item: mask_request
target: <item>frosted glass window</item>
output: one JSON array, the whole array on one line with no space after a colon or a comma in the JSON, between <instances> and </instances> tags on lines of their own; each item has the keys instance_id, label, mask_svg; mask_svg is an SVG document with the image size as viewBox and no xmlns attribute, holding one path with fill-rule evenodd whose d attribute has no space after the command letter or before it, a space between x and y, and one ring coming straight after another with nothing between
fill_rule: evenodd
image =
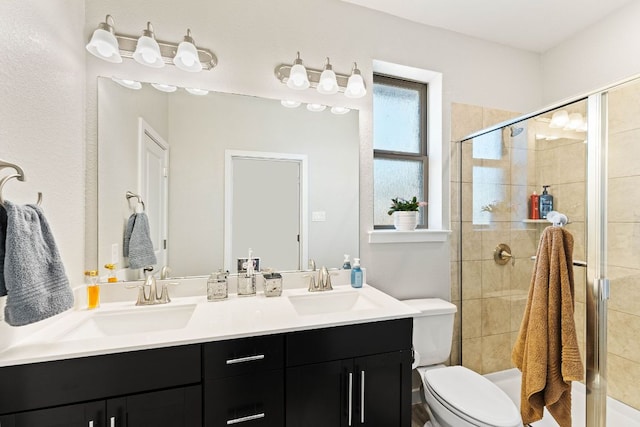
<instances>
[{"instance_id":1,"label":"frosted glass window","mask_svg":"<svg viewBox=\"0 0 640 427\"><path fill-rule=\"evenodd\" d=\"M409 160L403 160L378 158L380 159L374 159L374 224L379 225L393 225L393 217L387 213L391 204L391 199L399 197L406 199L411 199L415 196L422 200L421 196L424 191L422 178L424 174L423 166L423 162L418 160L413 161ZM420 216L419 225L424 223L424 208L420 208Z\"/></svg>"},{"instance_id":2,"label":"frosted glass window","mask_svg":"<svg viewBox=\"0 0 640 427\"><path fill-rule=\"evenodd\" d=\"M391 199L397 198L410 199L415 197L420 201L426 201L428 164L427 151L427 107L427 87L425 83L413 82L385 76L374 75L373 101L374 201L374 228L393 228L393 217L387 214L391 204ZM421 208L418 227L423 227L427 224L426 217L426 208Z\"/></svg>"},{"instance_id":3,"label":"frosted glass window","mask_svg":"<svg viewBox=\"0 0 640 427\"><path fill-rule=\"evenodd\" d=\"M374 83L373 94L374 140L374 150L381 150L419 154L421 153L421 107L421 94L419 90L378 83Z\"/></svg>"}]
</instances>

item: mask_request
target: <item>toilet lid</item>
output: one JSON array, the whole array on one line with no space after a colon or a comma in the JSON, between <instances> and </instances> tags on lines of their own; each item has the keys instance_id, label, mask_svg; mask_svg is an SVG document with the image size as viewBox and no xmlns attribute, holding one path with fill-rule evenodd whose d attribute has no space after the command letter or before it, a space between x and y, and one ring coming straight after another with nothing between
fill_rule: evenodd
<instances>
[{"instance_id":1,"label":"toilet lid","mask_svg":"<svg viewBox=\"0 0 640 427\"><path fill-rule=\"evenodd\" d=\"M448 407L455 410L458 414L471 419L468 421L498 427L508 427L521 426L521 417L513 401L496 385L481 375L462 366L453 366L444 368L426 371L424 375L425 382L433 392L435 397Z\"/></svg>"}]
</instances>

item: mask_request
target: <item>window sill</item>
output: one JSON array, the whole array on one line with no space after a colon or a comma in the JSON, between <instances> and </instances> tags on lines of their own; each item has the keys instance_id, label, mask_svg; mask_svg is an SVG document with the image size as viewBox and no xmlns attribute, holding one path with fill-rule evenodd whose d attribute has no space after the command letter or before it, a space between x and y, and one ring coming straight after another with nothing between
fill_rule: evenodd
<instances>
[{"instance_id":1,"label":"window sill","mask_svg":"<svg viewBox=\"0 0 640 427\"><path fill-rule=\"evenodd\" d=\"M440 230L420 229L409 231L401 231L390 229L386 229L384 230L373 230L368 232L369 236L369 243L372 244L395 243L413 243L436 242L444 242L448 240L448 236L451 234L451 230Z\"/></svg>"}]
</instances>

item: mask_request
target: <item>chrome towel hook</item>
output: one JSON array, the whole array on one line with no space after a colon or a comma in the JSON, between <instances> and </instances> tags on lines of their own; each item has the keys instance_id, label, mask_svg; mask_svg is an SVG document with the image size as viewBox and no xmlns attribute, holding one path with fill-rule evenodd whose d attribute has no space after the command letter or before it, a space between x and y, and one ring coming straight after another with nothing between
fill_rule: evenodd
<instances>
[{"instance_id":1,"label":"chrome towel hook","mask_svg":"<svg viewBox=\"0 0 640 427\"><path fill-rule=\"evenodd\" d=\"M2 196L2 190L6 182L14 178L20 181L25 182L25 175L23 170L20 166L1 160L0 161L0 169L8 168L9 167L15 169L17 172L17 174L12 174L5 177L0 180L0 205L4 205L4 200ZM42 203L42 193L38 191L38 198L36 203L39 207Z\"/></svg>"},{"instance_id":2,"label":"chrome towel hook","mask_svg":"<svg viewBox=\"0 0 640 427\"><path fill-rule=\"evenodd\" d=\"M127 191L126 194L127 201L128 200L132 198L136 198L139 204L141 204L144 212L146 210L144 202L141 197L141 196L130 191Z\"/></svg>"}]
</instances>

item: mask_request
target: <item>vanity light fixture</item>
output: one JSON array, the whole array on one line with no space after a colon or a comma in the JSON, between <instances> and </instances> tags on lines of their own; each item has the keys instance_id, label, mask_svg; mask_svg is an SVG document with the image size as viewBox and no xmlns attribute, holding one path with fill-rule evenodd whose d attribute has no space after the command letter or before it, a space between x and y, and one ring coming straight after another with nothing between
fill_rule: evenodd
<instances>
[{"instance_id":1,"label":"vanity light fixture","mask_svg":"<svg viewBox=\"0 0 640 427\"><path fill-rule=\"evenodd\" d=\"M151 83L151 86L160 91L170 93L174 92L178 89L177 88L176 86L160 83Z\"/></svg>"},{"instance_id":2,"label":"vanity light fixture","mask_svg":"<svg viewBox=\"0 0 640 427\"><path fill-rule=\"evenodd\" d=\"M175 56L173 62L179 69L190 72L198 72L202 70L202 65L199 60L197 51L194 40L191 36L191 30L187 28L187 33L184 38L184 39L179 45Z\"/></svg>"},{"instance_id":3,"label":"vanity light fixture","mask_svg":"<svg viewBox=\"0 0 640 427\"><path fill-rule=\"evenodd\" d=\"M118 44L113 27L114 21L111 15L106 15L105 22L99 24L97 29L93 32L90 42L86 45L86 49L95 56L111 63L122 63L122 58L119 52Z\"/></svg>"},{"instance_id":4,"label":"vanity light fixture","mask_svg":"<svg viewBox=\"0 0 640 427\"><path fill-rule=\"evenodd\" d=\"M158 43L157 43L151 22L147 22L147 28L143 31L143 35L138 39L135 51L133 55L133 59L140 64L155 68L161 68L165 66Z\"/></svg>"},{"instance_id":5,"label":"vanity light fixture","mask_svg":"<svg viewBox=\"0 0 640 427\"><path fill-rule=\"evenodd\" d=\"M297 51L297 56L292 66L288 77L287 86L292 89L301 90L307 89L310 85L308 77L307 71L300 57L300 53Z\"/></svg>"},{"instance_id":6,"label":"vanity light fixture","mask_svg":"<svg viewBox=\"0 0 640 427\"><path fill-rule=\"evenodd\" d=\"M114 32L114 19L108 14L104 22L99 24L85 48L95 56L108 62L117 63L122 62L122 58L131 58L144 65L159 68L167 64L172 64L184 71L195 72L202 70L212 70L217 64L217 59L213 53L208 50L196 47L189 28L183 41L178 44L156 40L152 26L149 21L141 37L122 35Z\"/></svg>"},{"instance_id":7,"label":"vanity light fixture","mask_svg":"<svg viewBox=\"0 0 640 427\"><path fill-rule=\"evenodd\" d=\"M275 68L275 76L281 83L285 84L290 88L301 90L306 89L309 87L316 88L319 93L326 94L334 94L338 92L343 92L347 97L354 98L359 98L366 95L366 88L360 71L355 62L350 75L344 74L339 74L334 72L328 58L326 60L326 64L322 70L305 68L298 52L295 60L292 65L286 64L281 64Z\"/></svg>"},{"instance_id":8,"label":"vanity light fixture","mask_svg":"<svg viewBox=\"0 0 640 427\"><path fill-rule=\"evenodd\" d=\"M197 88L185 88L186 91L193 95L204 96L202 95L206 95L210 92L207 90L205 90Z\"/></svg>"},{"instance_id":9,"label":"vanity light fixture","mask_svg":"<svg viewBox=\"0 0 640 427\"><path fill-rule=\"evenodd\" d=\"M320 76L319 82L317 86L317 91L322 94L333 94L337 93L339 89L335 73L332 69L329 58L327 56L325 66Z\"/></svg>"},{"instance_id":10,"label":"vanity light fixture","mask_svg":"<svg viewBox=\"0 0 640 427\"><path fill-rule=\"evenodd\" d=\"M298 101L286 100L281 100L281 105L287 108L296 108L300 106L302 102Z\"/></svg>"},{"instance_id":11,"label":"vanity light fixture","mask_svg":"<svg viewBox=\"0 0 640 427\"><path fill-rule=\"evenodd\" d=\"M121 79L116 77L112 77L112 80L117 83L126 88L130 89L137 90L141 89L142 85L140 82L128 79Z\"/></svg>"},{"instance_id":12,"label":"vanity light fixture","mask_svg":"<svg viewBox=\"0 0 640 427\"><path fill-rule=\"evenodd\" d=\"M354 64L351 76L349 77L347 86L345 90L345 96L351 98L360 98L366 95L366 90L362 76L360 71L357 67L357 65L354 61Z\"/></svg>"},{"instance_id":13,"label":"vanity light fixture","mask_svg":"<svg viewBox=\"0 0 640 427\"><path fill-rule=\"evenodd\" d=\"M306 105L307 110L314 112L321 112L325 110L327 108L326 105L319 104L315 103L310 103Z\"/></svg>"}]
</instances>

